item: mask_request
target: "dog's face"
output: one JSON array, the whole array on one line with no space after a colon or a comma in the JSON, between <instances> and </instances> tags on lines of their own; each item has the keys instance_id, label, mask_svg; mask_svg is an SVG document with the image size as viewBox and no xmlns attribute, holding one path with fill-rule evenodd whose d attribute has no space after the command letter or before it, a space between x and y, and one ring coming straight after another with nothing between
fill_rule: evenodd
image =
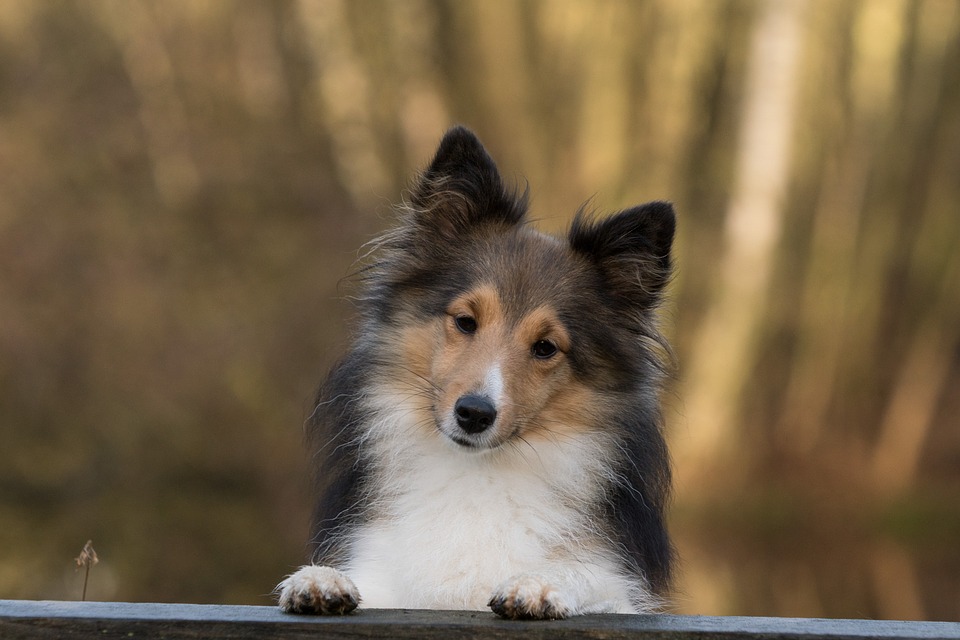
<instances>
[{"instance_id":1,"label":"dog's face","mask_svg":"<svg viewBox=\"0 0 960 640\"><path fill-rule=\"evenodd\" d=\"M425 421L443 437L467 450L481 451L541 437L562 437L562 432L587 421L576 412L593 404L581 396L592 390L578 381L571 357L574 342L566 317L572 313L573 295L566 295L576 279L571 277L570 255L560 242L519 226L486 237L473 248L475 258L467 263L452 259L445 272L459 286L442 294L425 293L419 304L432 313L412 314L393 327L398 333L393 343L403 345L402 368L410 377L403 384L418 385L421 397L430 400L424 408L431 415Z\"/></svg>"},{"instance_id":2,"label":"dog's face","mask_svg":"<svg viewBox=\"0 0 960 640\"><path fill-rule=\"evenodd\" d=\"M509 313L505 301L494 286L488 284L476 287L451 301L442 320L444 326L442 343L432 364L432 379L437 386L438 398L435 409L438 428L445 435L462 446L473 447L497 446L506 440L535 431L546 418L543 409L558 390L573 383L569 363L565 357L571 346L569 334L554 309L546 304L521 314Z\"/></svg>"},{"instance_id":3,"label":"dog's face","mask_svg":"<svg viewBox=\"0 0 960 640\"><path fill-rule=\"evenodd\" d=\"M635 393L656 368L644 339L655 335L650 316L670 271L669 253L674 223L672 208L666 203L650 203L595 223L579 213L566 239L554 238L525 226L526 201L505 190L495 166L473 134L457 128L446 135L431 166L414 189L404 225L384 241L384 258L371 269L375 324L389 338L383 341L392 363L393 382L418 400L419 424L463 450L483 451L543 438L557 439L600 423L596 414L616 405L610 400L618 393Z\"/></svg>"},{"instance_id":4,"label":"dog's face","mask_svg":"<svg viewBox=\"0 0 960 640\"><path fill-rule=\"evenodd\" d=\"M594 404L586 400L571 403L575 396L589 392L589 388L577 382L570 363L571 337L555 306L546 302L530 305L514 306L493 282L481 282L452 298L441 316L435 316L423 326L409 331L410 345L424 356L410 354L407 359L420 379L429 380L432 416L438 432L459 446L477 450L496 448L507 442L542 437L559 437L562 430L585 422L574 410Z\"/></svg>"}]
</instances>

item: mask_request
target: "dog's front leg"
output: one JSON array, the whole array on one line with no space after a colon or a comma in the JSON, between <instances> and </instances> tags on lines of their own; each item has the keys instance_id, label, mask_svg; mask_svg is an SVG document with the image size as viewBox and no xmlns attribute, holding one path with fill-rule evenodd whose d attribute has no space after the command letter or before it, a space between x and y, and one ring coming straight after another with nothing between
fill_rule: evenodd
<instances>
[{"instance_id":1,"label":"dog's front leg","mask_svg":"<svg viewBox=\"0 0 960 640\"><path fill-rule=\"evenodd\" d=\"M560 619L587 613L634 613L635 609L630 603L626 592L611 585L598 584L597 580L584 573L574 570L557 570L541 573L524 573L512 577L495 588L488 605L499 616L510 619Z\"/></svg>"},{"instance_id":2,"label":"dog's front leg","mask_svg":"<svg viewBox=\"0 0 960 640\"><path fill-rule=\"evenodd\" d=\"M284 612L311 614L345 614L354 610L360 602L360 596L355 584L343 573L328 566L308 565L302 567L282 581L277 588L279 606Z\"/></svg>"},{"instance_id":3,"label":"dog's front leg","mask_svg":"<svg viewBox=\"0 0 960 640\"><path fill-rule=\"evenodd\" d=\"M561 619L577 614L577 603L570 593L554 582L536 574L521 574L501 583L494 591L488 605L497 615L510 619Z\"/></svg>"}]
</instances>

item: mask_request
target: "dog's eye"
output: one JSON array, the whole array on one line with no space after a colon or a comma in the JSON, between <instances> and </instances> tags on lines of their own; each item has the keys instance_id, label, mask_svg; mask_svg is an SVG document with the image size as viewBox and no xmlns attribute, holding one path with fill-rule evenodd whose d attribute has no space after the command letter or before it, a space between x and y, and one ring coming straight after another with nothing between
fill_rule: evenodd
<instances>
[{"instance_id":1,"label":"dog's eye","mask_svg":"<svg viewBox=\"0 0 960 640\"><path fill-rule=\"evenodd\" d=\"M476 332L478 327L476 319L470 316L462 315L454 318L455 325L460 332L466 334L472 334Z\"/></svg>"},{"instance_id":2,"label":"dog's eye","mask_svg":"<svg viewBox=\"0 0 960 640\"><path fill-rule=\"evenodd\" d=\"M531 352L533 356L539 359L548 359L554 356L558 350L557 346L552 342L548 340L540 340L535 342L531 348Z\"/></svg>"}]
</instances>

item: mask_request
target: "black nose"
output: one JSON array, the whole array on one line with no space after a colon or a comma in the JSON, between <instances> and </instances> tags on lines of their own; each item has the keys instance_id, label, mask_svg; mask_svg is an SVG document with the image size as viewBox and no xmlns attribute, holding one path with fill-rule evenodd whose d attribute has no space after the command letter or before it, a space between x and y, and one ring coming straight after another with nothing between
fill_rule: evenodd
<instances>
[{"instance_id":1,"label":"black nose","mask_svg":"<svg viewBox=\"0 0 960 640\"><path fill-rule=\"evenodd\" d=\"M485 397L477 395L464 395L457 401L454 410L458 424L462 430L470 434L480 433L490 427L495 421L497 414L496 408L491 400Z\"/></svg>"}]
</instances>

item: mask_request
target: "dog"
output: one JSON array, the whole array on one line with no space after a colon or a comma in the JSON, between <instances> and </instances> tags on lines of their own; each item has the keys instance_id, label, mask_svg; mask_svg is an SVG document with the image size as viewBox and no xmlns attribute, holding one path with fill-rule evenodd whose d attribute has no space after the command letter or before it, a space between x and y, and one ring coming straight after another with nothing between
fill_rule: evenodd
<instances>
[{"instance_id":1,"label":"dog","mask_svg":"<svg viewBox=\"0 0 960 640\"><path fill-rule=\"evenodd\" d=\"M541 233L527 225L528 193L509 188L477 136L458 126L445 134L429 167L416 179L398 212L399 224L376 242L360 272L359 329L352 346L321 387L309 425L319 499L314 515L313 562L284 579L277 588L280 609L289 613L344 614L358 607L490 610L508 619L555 619L596 612L643 613L663 610L674 556L664 518L672 479L659 402L660 385L669 369L669 347L657 329L656 313L671 275L675 213L669 202L650 202L602 219L581 207L564 238Z\"/></svg>"}]
</instances>

